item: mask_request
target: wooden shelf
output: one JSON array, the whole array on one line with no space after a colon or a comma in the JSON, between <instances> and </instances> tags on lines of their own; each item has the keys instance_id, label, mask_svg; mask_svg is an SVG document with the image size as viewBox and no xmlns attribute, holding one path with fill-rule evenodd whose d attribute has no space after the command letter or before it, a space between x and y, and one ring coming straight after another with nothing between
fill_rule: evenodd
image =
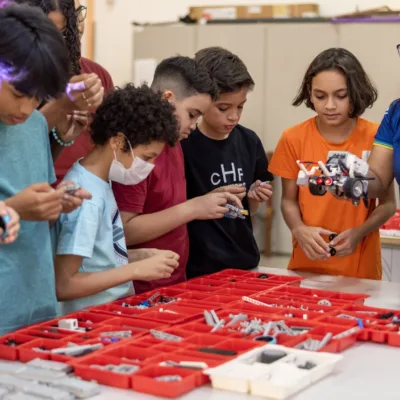
<instances>
[{"instance_id":1,"label":"wooden shelf","mask_svg":"<svg viewBox=\"0 0 400 400\"><path fill-rule=\"evenodd\" d=\"M381 243L382 245L391 246L399 246L400 248L400 237L393 237L385 236L381 236Z\"/></svg>"}]
</instances>

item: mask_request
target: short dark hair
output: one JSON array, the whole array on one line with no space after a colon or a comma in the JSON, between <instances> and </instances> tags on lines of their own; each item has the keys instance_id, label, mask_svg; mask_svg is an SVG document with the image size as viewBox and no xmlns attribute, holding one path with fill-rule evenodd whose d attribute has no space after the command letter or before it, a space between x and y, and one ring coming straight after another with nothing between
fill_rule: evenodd
<instances>
[{"instance_id":1,"label":"short dark hair","mask_svg":"<svg viewBox=\"0 0 400 400\"><path fill-rule=\"evenodd\" d=\"M205 94L210 96L214 101L218 96L218 89L214 81L206 69L198 64L195 60L189 57L180 56L176 56L165 59L159 63L155 71L152 87L154 90L163 92L170 89L176 95L178 99L182 99L193 96L197 94Z\"/></svg>"},{"instance_id":2,"label":"short dark hair","mask_svg":"<svg viewBox=\"0 0 400 400\"><path fill-rule=\"evenodd\" d=\"M122 88L116 87L105 99L95 112L91 127L91 133L93 142L98 145L103 145L107 143L109 139L118 135L118 133L123 133L127 138L133 147L143 144L148 144L154 141L164 142L171 146L175 145L179 138L179 124L176 118L174 106L164 98L160 92L156 92L146 85L136 87L132 84L128 84ZM129 151L129 144L125 143L124 151Z\"/></svg>"},{"instance_id":3,"label":"short dark hair","mask_svg":"<svg viewBox=\"0 0 400 400\"><path fill-rule=\"evenodd\" d=\"M81 56L81 45L80 40L78 18L77 11L75 8L75 4L74 0L13 0L18 3L26 3L32 6L39 7L47 15L52 12L58 11L65 17L66 23L65 29L63 32L64 39L69 52L71 66L73 74L76 75L80 74L81 70L79 61Z\"/></svg>"},{"instance_id":4,"label":"short dark hair","mask_svg":"<svg viewBox=\"0 0 400 400\"><path fill-rule=\"evenodd\" d=\"M351 118L358 117L363 114L366 109L372 107L378 96L378 92L357 58L349 51L343 48L330 48L319 54L312 62L307 70L297 96L293 101L292 105L299 106L304 102L308 108L315 110L314 106L311 101L312 82L314 77L323 71L332 70L337 70L343 74L346 79L352 111L349 116Z\"/></svg>"},{"instance_id":5,"label":"short dark hair","mask_svg":"<svg viewBox=\"0 0 400 400\"><path fill-rule=\"evenodd\" d=\"M64 92L70 76L68 54L63 38L52 22L39 9L25 5L9 4L0 9L0 81L4 79L14 86L20 92L27 96L41 100L55 97Z\"/></svg>"},{"instance_id":6,"label":"short dark hair","mask_svg":"<svg viewBox=\"0 0 400 400\"><path fill-rule=\"evenodd\" d=\"M236 55L221 47L209 47L198 51L195 55L195 60L201 65L205 67L217 83L220 93L236 92L245 87L251 90L253 89L255 84L243 61Z\"/></svg>"}]
</instances>

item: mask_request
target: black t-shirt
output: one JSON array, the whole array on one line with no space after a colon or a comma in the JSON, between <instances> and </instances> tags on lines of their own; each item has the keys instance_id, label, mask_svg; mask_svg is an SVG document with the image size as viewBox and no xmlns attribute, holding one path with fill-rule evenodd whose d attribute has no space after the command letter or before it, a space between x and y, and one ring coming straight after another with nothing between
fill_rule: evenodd
<instances>
[{"instance_id":1,"label":"black t-shirt","mask_svg":"<svg viewBox=\"0 0 400 400\"><path fill-rule=\"evenodd\" d=\"M273 176L268 170L268 161L261 141L254 132L238 124L226 140L216 140L208 138L197 129L182 143L185 160L185 168L188 199L204 195L221 186L246 183L247 191L256 180L267 181L273 180ZM260 255L253 235L251 217L247 216L245 220L223 218L219 220L199 221L194 221L188 224L190 244L190 250L187 268L187 278L191 278L216 272L227 268L246 269L254 268L259 264ZM247 195L242 202L245 209L249 208Z\"/></svg>"}]
</instances>

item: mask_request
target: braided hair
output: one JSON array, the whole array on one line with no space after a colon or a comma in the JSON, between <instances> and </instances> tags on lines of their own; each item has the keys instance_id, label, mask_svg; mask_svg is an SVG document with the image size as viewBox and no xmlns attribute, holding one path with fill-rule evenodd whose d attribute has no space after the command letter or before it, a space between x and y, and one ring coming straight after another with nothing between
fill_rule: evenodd
<instances>
[{"instance_id":1,"label":"braided hair","mask_svg":"<svg viewBox=\"0 0 400 400\"><path fill-rule=\"evenodd\" d=\"M13 0L18 3L26 3L41 8L45 14L58 11L62 13L66 21L66 26L62 33L64 37L69 54L71 66L71 70L74 75L79 75L81 71L79 60L81 56L81 45L80 41L78 17L75 7L75 3L74 0Z\"/></svg>"}]
</instances>

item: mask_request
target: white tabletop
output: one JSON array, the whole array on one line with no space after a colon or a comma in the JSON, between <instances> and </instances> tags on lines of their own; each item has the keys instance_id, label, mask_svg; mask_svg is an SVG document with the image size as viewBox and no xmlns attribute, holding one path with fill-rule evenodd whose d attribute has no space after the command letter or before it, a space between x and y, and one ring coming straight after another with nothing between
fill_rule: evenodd
<instances>
[{"instance_id":1,"label":"white tabletop","mask_svg":"<svg viewBox=\"0 0 400 400\"><path fill-rule=\"evenodd\" d=\"M400 378L399 372L400 358L400 348L368 343L359 343L342 353L345 357L339 368L339 372L323 380L290 399L293 400L400 400L400 395L396 380ZM372 306L400 309L400 283L395 283L318 275L304 274L307 278L301 285L302 287L349 292L365 293L372 296L365 303ZM181 397L182 400L239 400L258 398L229 392L213 390L210 386L203 386ZM104 386L102 395L93 398L93 400L126 400L130 399L141 400L153 400L158 398L131 391L124 391ZM260 267L261 272L294 275L291 271Z\"/></svg>"}]
</instances>

